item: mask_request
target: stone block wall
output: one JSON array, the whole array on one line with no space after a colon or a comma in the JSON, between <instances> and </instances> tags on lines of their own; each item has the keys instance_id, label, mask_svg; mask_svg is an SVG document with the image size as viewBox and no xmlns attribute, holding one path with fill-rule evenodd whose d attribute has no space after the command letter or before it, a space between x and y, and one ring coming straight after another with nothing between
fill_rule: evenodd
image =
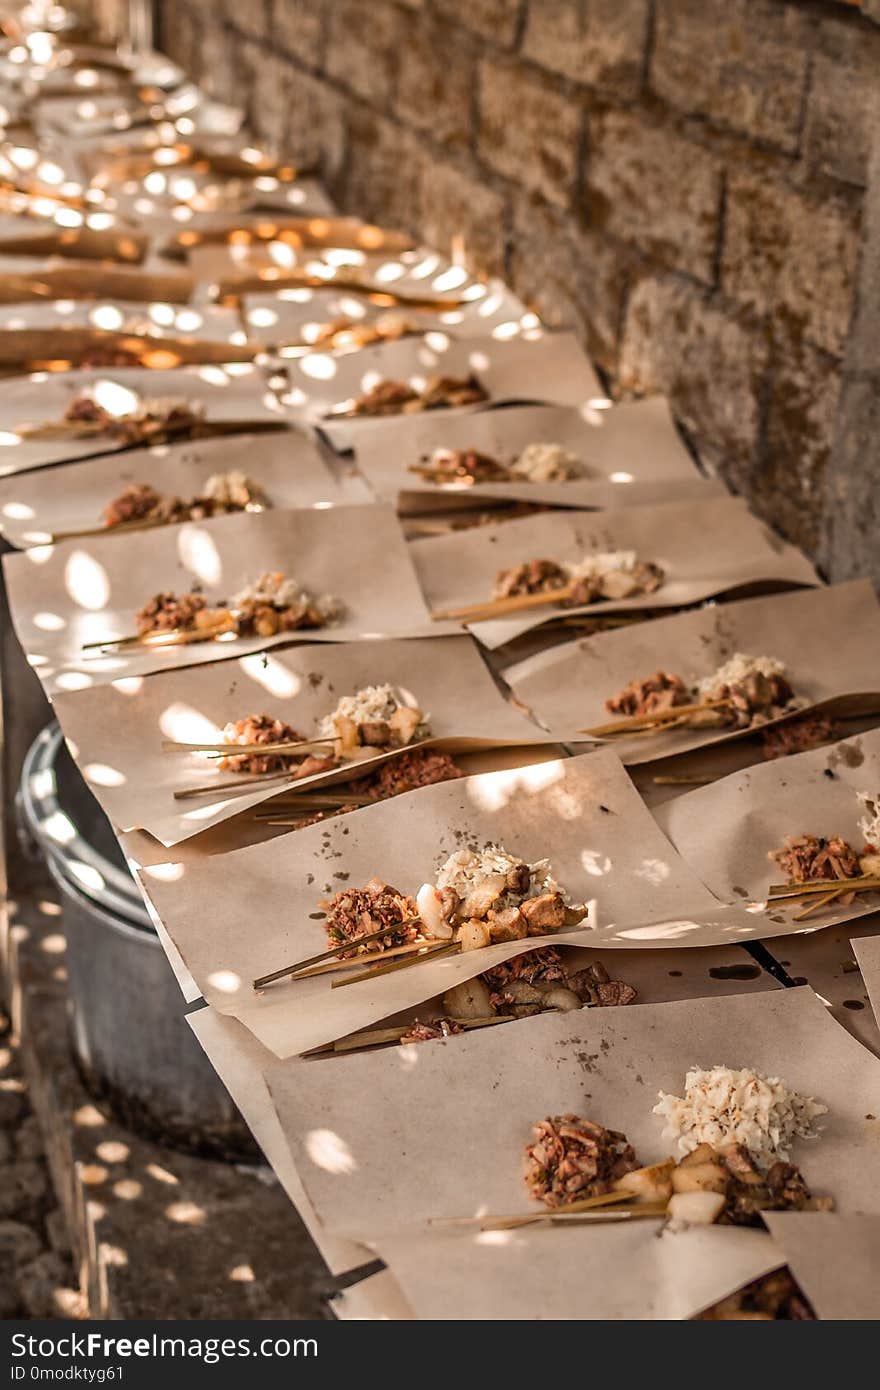
<instances>
[{"instance_id":1,"label":"stone block wall","mask_svg":"<svg viewBox=\"0 0 880 1390\"><path fill-rule=\"evenodd\" d=\"M665 390L700 453L784 533L839 574L858 564L839 535L840 479L832 456L847 375L844 366L865 275L869 166L880 120L880 19L880 1L780 0L157 0L160 45L218 97L243 104L256 131L288 157L317 163L332 193L347 210L408 229L444 249L459 243L475 269L500 274L551 323L575 327L606 374L615 395ZM868 492L880 510L880 472L876 452ZM880 559L868 547L868 562L880 579Z\"/></svg>"}]
</instances>

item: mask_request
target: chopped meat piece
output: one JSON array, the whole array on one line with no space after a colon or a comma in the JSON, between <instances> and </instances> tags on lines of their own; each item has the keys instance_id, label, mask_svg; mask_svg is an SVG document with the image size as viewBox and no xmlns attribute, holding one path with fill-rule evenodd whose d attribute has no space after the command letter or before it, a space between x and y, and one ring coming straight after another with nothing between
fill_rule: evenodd
<instances>
[{"instance_id":1,"label":"chopped meat piece","mask_svg":"<svg viewBox=\"0 0 880 1390\"><path fill-rule=\"evenodd\" d=\"M547 1118L533 1126L534 1141L526 1147L526 1183L534 1197L550 1207L559 1207L576 1200L608 1192L617 1179L638 1167L634 1151L624 1135L571 1114Z\"/></svg>"},{"instance_id":2,"label":"chopped meat piece","mask_svg":"<svg viewBox=\"0 0 880 1390\"><path fill-rule=\"evenodd\" d=\"M718 1151L718 1158L729 1176L725 1207L720 1219L725 1224L760 1226L760 1213L767 1210L782 1211L787 1210L824 1209L829 1205L824 1198L814 1202L804 1177L793 1163L776 1161L763 1174L742 1144L727 1145Z\"/></svg>"},{"instance_id":3,"label":"chopped meat piece","mask_svg":"<svg viewBox=\"0 0 880 1390\"><path fill-rule=\"evenodd\" d=\"M861 872L858 856L849 844L839 836L833 836L828 838L805 834L787 837L782 848L770 852L767 858L778 864L792 884L829 879L843 880L858 876Z\"/></svg>"},{"instance_id":4,"label":"chopped meat piece","mask_svg":"<svg viewBox=\"0 0 880 1390\"><path fill-rule=\"evenodd\" d=\"M634 1002L637 996L637 991L633 986L625 982L615 980L598 984L596 988L597 1004L602 1007L610 1007L625 1006Z\"/></svg>"},{"instance_id":5,"label":"chopped meat piece","mask_svg":"<svg viewBox=\"0 0 880 1390\"><path fill-rule=\"evenodd\" d=\"M566 906L560 891L543 893L539 896L526 899L522 904L520 910L525 919L528 935L539 935L559 928L566 924Z\"/></svg>"},{"instance_id":6,"label":"chopped meat piece","mask_svg":"<svg viewBox=\"0 0 880 1390\"><path fill-rule=\"evenodd\" d=\"M435 377L428 380L422 389L418 390L407 382L388 380L381 380L346 407L330 412L330 417L382 416L401 413L412 413L443 407L459 407L488 400L487 393L472 374L468 378Z\"/></svg>"},{"instance_id":7,"label":"chopped meat piece","mask_svg":"<svg viewBox=\"0 0 880 1390\"><path fill-rule=\"evenodd\" d=\"M515 906L509 906L490 910L487 917L490 939L492 943L506 942L524 939L529 933L529 925L522 908Z\"/></svg>"},{"instance_id":8,"label":"chopped meat piece","mask_svg":"<svg viewBox=\"0 0 880 1390\"><path fill-rule=\"evenodd\" d=\"M487 393L474 375L463 378L440 376L430 378L420 394L420 409L428 409L443 407L457 407L484 402L488 399Z\"/></svg>"},{"instance_id":9,"label":"chopped meat piece","mask_svg":"<svg viewBox=\"0 0 880 1390\"><path fill-rule=\"evenodd\" d=\"M243 636L271 637L283 631L313 630L325 627L328 622L328 615L304 594L298 601L286 606L249 599L243 600L236 612L236 635Z\"/></svg>"},{"instance_id":10,"label":"chopped meat piece","mask_svg":"<svg viewBox=\"0 0 880 1390\"><path fill-rule=\"evenodd\" d=\"M509 597L547 592L566 588L569 582L569 575L562 566L553 561L545 559L532 559L509 569L498 571L492 591L492 598Z\"/></svg>"},{"instance_id":11,"label":"chopped meat piece","mask_svg":"<svg viewBox=\"0 0 880 1390\"><path fill-rule=\"evenodd\" d=\"M418 394L408 383L389 380L382 380L354 400L348 414L358 416L378 416L399 413L406 404L420 400Z\"/></svg>"},{"instance_id":12,"label":"chopped meat piece","mask_svg":"<svg viewBox=\"0 0 880 1390\"><path fill-rule=\"evenodd\" d=\"M442 1017L425 1023L415 1020L408 1030L399 1040L402 1045L444 1038L459 1034L465 1031L460 1024L451 1019Z\"/></svg>"},{"instance_id":13,"label":"chopped meat piece","mask_svg":"<svg viewBox=\"0 0 880 1390\"><path fill-rule=\"evenodd\" d=\"M762 752L764 759L769 760L790 755L815 748L837 737L837 728L834 720L825 714L808 715L762 732Z\"/></svg>"},{"instance_id":14,"label":"chopped meat piece","mask_svg":"<svg viewBox=\"0 0 880 1390\"><path fill-rule=\"evenodd\" d=\"M426 481L439 484L457 483L466 485L509 481L516 477L509 467L490 456L473 449L442 449L435 452L427 462L410 466L409 470Z\"/></svg>"},{"instance_id":15,"label":"chopped meat piece","mask_svg":"<svg viewBox=\"0 0 880 1390\"><path fill-rule=\"evenodd\" d=\"M139 634L144 635L149 633L191 628L196 625L199 614L208 613L206 599L200 594L189 594L178 596L170 592L160 592L152 597L136 614L137 629Z\"/></svg>"},{"instance_id":16,"label":"chopped meat piece","mask_svg":"<svg viewBox=\"0 0 880 1390\"><path fill-rule=\"evenodd\" d=\"M89 396L79 396L70 401L63 414L63 420L67 422L94 424L100 427L104 427L112 423L114 417Z\"/></svg>"},{"instance_id":17,"label":"chopped meat piece","mask_svg":"<svg viewBox=\"0 0 880 1390\"><path fill-rule=\"evenodd\" d=\"M740 683L720 685L712 695L711 699L725 701L723 707L715 711L725 726L740 729L777 717L794 700L794 691L785 677L778 674L765 675L759 671L750 672Z\"/></svg>"},{"instance_id":18,"label":"chopped meat piece","mask_svg":"<svg viewBox=\"0 0 880 1390\"><path fill-rule=\"evenodd\" d=\"M357 783L358 792L362 790L370 800L380 800L421 787L459 778L463 775L449 754L432 749L415 749L404 753L382 765L368 777Z\"/></svg>"},{"instance_id":19,"label":"chopped meat piece","mask_svg":"<svg viewBox=\"0 0 880 1390\"><path fill-rule=\"evenodd\" d=\"M815 1315L806 1297L795 1281L789 1270L784 1267L748 1284L730 1296L699 1314L699 1320L815 1320Z\"/></svg>"},{"instance_id":20,"label":"chopped meat piece","mask_svg":"<svg viewBox=\"0 0 880 1390\"><path fill-rule=\"evenodd\" d=\"M659 669L646 678L633 680L619 692L605 701L605 708L610 713L626 716L644 715L690 703L693 697L680 676Z\"/></svg>"},{"instance_id":21,"label":"chopped meat piece","mask_svg":"<svg viewBox=\"0 0 880 1390\"><path fill-rule=\"evenodd\" d=\"M219 759L215 765L222 771L262 774L287 770L296 771L302 778L332 769L336 764L333 758L299 751L282 754L277 753L255 754L230 754ZM224 731L224 741L231 745L274 744L300 741L302 736L286 723L264 714L247 717L227 725Z\"/></svg>"},{"instance_id":22,"label":"chopped meat piece","mask_svg":"<svg viewBox=\"0 0 880 1390\"><path fill-rule=\"evenodd\" d=\"M148 484L131 484L119 496L108 504L103 513L104 524L109 528L144 519L157 513L163 498Z\"/></svg>"},{"instance_id":23,"label":"chopped meat piece","mask_svg":"<svg viewBox=\"0 0 880 1390\"><path fill-rule=\"evenodd\" d=\"M373 880L363 888L344 889L323 905L326 909L325 928L331 945L357 941L359 937L372 934L387 925L388 933L377 941L370 942L369 950L382 950L409 943L417 938L417 913L414 901L379 880Z\"/></svg>"},{"instance_id":24,"label":"chopped meat piece","mask_svg":"<svg viewBox=\"0 0 880 1390\"><path fill-rule=\"evenodd\" d=\"M500 1007L507 987L512 982L520 979L532 984L539 980L549 982L565 982L566 978L559 951L552 947L543 947L529 952L489 968L480 977L490 990L493 1006Z\"/></svg>"},{"instance_id":25,"label":"chopped meat piece","mask_svg":"<svg viewBox=\"0 0 880 1390\"><path fill-rule=\"evenodd\" d=\"M383 315L372 323L364 323L344 317L322 324L312 341L312 345L336 348L360 349L381 342L394 341L419 331L417 327L396 315Z\"/></svg>"}]
</instances>

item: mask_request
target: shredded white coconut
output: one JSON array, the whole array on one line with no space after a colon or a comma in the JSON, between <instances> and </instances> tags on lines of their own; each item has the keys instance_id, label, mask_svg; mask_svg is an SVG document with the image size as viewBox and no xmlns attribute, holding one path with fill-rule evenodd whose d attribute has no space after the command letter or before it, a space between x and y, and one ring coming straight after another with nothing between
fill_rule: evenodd
<instances>
[{"instance_id":1,"label":"shredded white coconut","mask_svg":"<svg viewBox=\"0 0 880 1390\"><path fill-rule=\"evenodd\" d=\"M858 799L865 807L867 813L859 820L859 828L867 845L880 848L880 793L870 793L862 791L857 793Z\"/></svg>"},{"instance_id":2,"label":"shredded white coconut","mask_svg":"<svg viewBox=\"0 0 880 1390\"><path fill-rule=\"evenodd\" d=\"M202 489L202 495L222 505L244 506L255 497L259 495L259 489L245 472L238 470L231 470L211 475L206 481Z\"/></svg>"},{"instance_id":3,"label":"shredded white coconut","mask_svg":"<svg viewBox=\"0 0 880 1390\"><path fill-rule=\"evenodd\" d=\"M526 446L511 466L513 471L535 482L565 481L581 475L582 470L580 460L568 452L561 444L549 442L537 442Z\"/></svg>"},{"instance_id":4,"label":"shredded white coconut","mask_svg":"<svg viewBox=\"0 0 880 1390\"><path fill-rule=\"evenodd\" d=\"M233 605L238 606L249 601L274 605L278 607L288 607L298 603L308 601L308 596L295 579L286 577L282 572L268 572L261 575L257 580L243 588L233 599Z\"/></svg>"},{"instance_id":5,"label":"shredded white coconut","mask_svg":"<svg viewBox=\"0 0 880 1390\"><path fill-rule=\"evenodd\" d=\"M751 675L758 674L768 678L774 676L784 676L786 672L785 664L772 656L753 656L738 652L734 656L709 676L699 681L697 687L698 693L704 698L710 699L720 694L723 687L739 685Z\"/></svg>"},{"instance_id":6,"label":"shredded white coconut","mask_svg":"<svg viewBox=\"0 0 880 1390\"><path fill-rule=\"evenodd\" d=\"M352 721L355 725L388 722L399 708L404 707L406 703L390 684L363 687L353 695L342 697L333 712L322 719L319 730L320 736L333 737L338 733L338 720L345 719Z\"/></svg>"},{"instance_id":7,"label":"shredded white coconut","mask_svg":"<svg viewBox=\"0 0 880 1390\"><path fill-rule=\"evenodd\" d=\"M759 1163L768 1164L778 1159L788 1160L793 1139L815 1137L814 1120L827 1112L827 1107L788 1089L779 1078L769 1078L749 1069L732 1070L721 1065L707 1070L693 1068L686 1073L684 1098L661 1092L653 1112L666 1120L662 1137L677 1140L680 1152L688 1153L704 1142L716 1147L732 1143L742 1143Z\"/></svg>"},{"instance_id":8,"label":"shredded white coconut","mask_svg":"<svg viewBox=\"0 0 880 1390\"><path fill-rule=\"evenodd\" d=\"M466 849L454 852L436 873L435 884L437 889L452 888L463 901L484 881L499 874L506 876L510 871L526 862L497 845L489 845L481 850ZM525 893L506 892L504 898L512 905L517 905L526 899L539 896L544 893L559 891L559 886L550 873L550 860L542 859L528 865L530 876L529 887Z\"/></svg>"},{"instance_id":9,"label":"shredded white coconut","mask_svg":"<svg viewBox=\"0 0 880 1390\"><path fill-rule=\"evenodd\" d=\"M564 566L572 580L601 578L614 573L634 574L639 564L637 552L633 551L594 552L575 563L569 563Z\"/></svg>"}]
</instances>

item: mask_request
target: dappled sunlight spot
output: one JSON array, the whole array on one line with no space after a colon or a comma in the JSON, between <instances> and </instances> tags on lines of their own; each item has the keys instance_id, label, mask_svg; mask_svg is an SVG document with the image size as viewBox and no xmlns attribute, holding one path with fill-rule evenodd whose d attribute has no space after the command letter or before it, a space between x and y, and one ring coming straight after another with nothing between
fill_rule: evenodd
<instances>
[{"instance_id":1,"label":"dappled sunlight spot","mask_svg":"<svg viewBox=\"0 0 880 1390\"><path fill-rule=\"evenodd\" d=\"M25 941L30 938L30 931L21 924L11 927L10 934L12 941L17 943Z\"/></svg>"},{"instance_id":2,"label":"dappled sunlight spot","mask_svg":"<svg viewBox=\"0 0 880 1390\"><path fill-rule=\"evenodd\" d=\"M84 550L75 550L67 559L64 571L64 584L67 592L78 607L91 611L99 611L107 607L110 596L110 582L105 568L94 557Z\"/></svg>"},{"instance_id":3,"label":"dappled sunlight spot","mask_svg":"<svg viewBox=\"0 0 880 1390\"><path fill-rule=\"evenodd\" d=\"M38 612L33 619L34 626L44 631L51 632L62 631L67 625L66 620L59 615L51 612Z\"/></svg>"},{"instance_id":4,"label":"dappled sunlight spot","mask_svg":"<svg viewBox=\"0 0 880 1390\"><path fill-rule=\"evenodd\" d=\"M602 852L585 848L581 852L580 857L582 866L586 873L594 877L600 877L610 873L612 866L612 860Z\"/></svg>"},{"instance_id":5,"label":"dappled sunlight spot","mask_svg":"<svg viewBox=\"0 0 880 1390\"><path fill-rule=\"evenodd\" d=\"M71 860L68 865L71 872L82 886L93 891L102 891L106 885L104 878L96 867L77 860Z\"/></svg>"},{"instance_id":6,"label":"dappled sunlight spot","mask_svg":"<svg viewBox=\"0 0 880 1390\"><path fill-rule=\"evenodd\" d=\"M168 304L158 302L149 305L148 312L149 316L158 326L165 327L169 327L173 325L175 317L175 312L173 307Z\"/></svg>"},{"instance_id":7,"label":"dappled sunlight spot","mask_svg":"<svg viewBox=\"0 0 880 1390\"><path fill-rule=\"evenodd\" d=\"M115 1267L126 1267L129 1261L126 1252L120 1247L106 1243L99 1244L99 1256L104 1265Z\"/></svg>"},{"instance_id":8,"label":"dappled sunlight spot","mask_svg":"<svg viewBox=\"0 0 880 1390\"><path fill-rule=\"evenodd\" d=\"M479 1245L496 1246L504 1246L509 1245L514 1242L514 1237L513 1232L501 1230L488 1230L479 1232L474 1236L474 1243Z\"/></svg>"},{"instance_id":9,"label":"dappled sunlight spot","mask_svg":"<svg viewBox=\"0 0 880 1390\"><path fill-rule=\"evenodd\" d=\"M1 514L10 520L26 521L34 519L35 513L33 508L26 504L18 502L4 504Z\"/></svg>"},{"instance_id":10,"label":"dappled sunlight spot","mask_svg":"<svg viewBox=\"0 0 880 1390\"><path fill-rule=\"evenodd\" d=\"M207 384L216 387L224 387L229 385L229 378L224 370L218 367L208 365L199 368L197 374L200 379Z\"/></svg>"},{"instance_id":11,"label":"dappled sunlight spot","mask_svg":"<svg viewBox=\"0 0 880 1390\"><path fill-rule=\"evenodd\" d=\"M214 539L207 530L199 526L186 524L178 528L177 547L179 557L185 568L204 584L210 587L216 587L222 579L222 561Z\"/></svg>"},{"instance_id":12,"label":"dappled sunlight spot","mask_svg":"<svg viewBox=\"0 0 880 1390\"><path fill-rule=\"evenodd\" d=\"M113 416L119 417L131 414L137 410L139 403L139 398L137 393L117 382L107 379L102 379L95 383L90 393L99 406Z\"/></svg>"},{"instance_id":13,"label":"dappled sunlight spot","mask_svg":"<svg viewBox=\"0 0 880 1390\"><path fill-rule=\"evenodd\" d=\"M97 1144L95 1150L97 1157L106 1163L122 1163L130 1156L130 1147L123 1142L114 1140L104 1140Z\"/></svg>"},{"instance_id":14,"label":"dappled sunlight spot","mask_svg":"<svg viewBox=\"0 0 880 1390\"><path fill-rule=\"evenodd\" d=\"M56 683L59 689L71 692L87 689L93 685L93 679L89 674L79 671L68 671L60 674L56 679Z\"/></svg>"},{"instance_id":15,"label":"dappled sunlight spot","mask_svg":"<svg viewBox=\"0 0 880 1390\"><path fill-rule=\"evenodd\" d=\"M26 657L27 664L33 668L37 669L48 666L49 658L41 654L28 654Z\"/></svg>"},{"instance_id":16,"label":"dappled sunlight spot","mask_svg":"<svg viewBox=\"0 0 880 1390\"><path fill-rule=\"evenodd\" d=\"M432 282L432 288L439 293L459 288L465 284L469 278L467 270L462 266L454 265L437 275Z\"/></svg>"},{"instance_id":17,"label":"dappled sunlight spot","mask_svg":"<svg viewBox=\"0 0 880 1390\"><path fill-rule=\"evenodd\" d=\"M247 676L263 687L267 692L279 699L289 699L297 695L302 687L302 677L289 669L277 658L258 653L242 657L238 663L240 670Z\"/></svg>"},{"instance_id":18,"label":"dappled sunlight spot","mask_svg":"<svg viewBox=\"0 0 880 1390\"><path fill-rule=\"evenodd\" d=\"M40 949L47 954L63 954L67 948L66 938L60 934L51 934L43 937L40 943Z\"/></svg>"},{"instance_id":19,"label":"dappled sunlight spot","mask_svg":"<svg viewBox=\"0 0 880 1390\"><path fill-rule=\"evenodd\" d=\"M259 327L268 327L278 323L278 315L276 311L266 306L259 306L247 312L247 320L252 326Z\"/></svg>"},{"instance_id":20,"label":"dappled sunlight spot","mask_svg":"<svg viewBox=\"0 0 880 1390\"><path fill-rule=\"evenodd\" d=\"M218 743L222 737L222 732L219 726L191 706L181 702L175 702L167 707L161 714L158 721L160 730L168 739L185 743Z\"/></svg>"},{"instance_id":21,"label":"dappled sunlight spot","mask_svg":"<svg viewBox=\"0 0 880 1390\"><path fill-rule=\"evenodd\" d=\"M145 866L142 871L146 875L160 882L174 882L180 880L185 872L185 865L181 863L167 863L159 865Z\"/></svg>"},{"instance_id":22,"label":"dappled sunlight spot","mask_svg":"<svg viewBox=\"0 0 880 1390\"><path fill-rule=\"evenodd\" d=\"M83 1183L88 1186L96 1186L100 1185L106 1181L109 1175L108 1169L102 1165L98 1164L87 1164L80 1167L80 1178Z\"/></svg>"},{"instance_id":23,"label":"dappled sunlight spot","mask_svg":"<svg viewBox=\"0 0 880 1390\"><path fill-rule=\"evenodd\" d=\"M120 1199L126 1201L134 1201L142 1195L143 1191L143 1186L139 1181L132 1179L123 1179L114 1183L112 1189L114 1195Z\"/></svg>"},{"instance_id":24,"label":"dappled sunlight spot","mask_svg":"<svg viewBox=\"0 0 880 1390\"><path fill-rule=\"evenodd\" d=\"M400 263L394 262L386 262L377 268L373 277L376 282L382 284L392 283L402 277L405 272L405 268Z\"/></svg>"},{"instance_id":25,"label":"dappled sunlight spot","mask_svg":"<svg viewBox=\"0 0 880 1390\"><path fill-rule=\"evenodd\" d=\"M194 808L183 813L182 819L189 822L199 822L210 819L227 807L234 804L234 798L219 798L218 790L218 799L203 806Z\"/></svg>"},{"instance_id":26,"label":"dappled sunlight spot","mask_svg":"<svg viewBox=\"0 0 880 1390\"><path fill-rule=\"evenodd\" d=\"M114 305L107 304L98 306L90 311L89 318L92 324L99 329L110 331L122 329L125 321L124 316L120 309Z\"/></svg>"},{"instance_id":27,"label":"dappled sunlight spot","mask_svg":"<svg viewBox=\"0 0 880 1390\"><path fill-rule=\"evenodd\" d=\"M24 1094L26 1089L24 1082L17 1078L5 1078L0 1081L0 1091L13 1094Z\"/></svg>"},{"instance_id":28,"label":"dappled sunlight spot","mask_svg":"<svg viewBox=\"0 0 880 1390\"><path fill-rule=\"evenodd\" d=\"M745 904L745 911L754 915L762 914L767 910L768 906L767 900L756 902L752 902Z\"/></svg>"},{"instance_id":29,"label":"dappled sunlight spot","mask_svg":"<svg viewBox=\"0 0 880 1390\"><path fill-rule=\"evenodd\" d=\"M233 1282L244 1283L254 1282L255 1278L255 1274L253 1269L250 1265L242 1264L234 1267L229 1273L229 1280Z\"/></svg>"},{"instance_id":30,"label":"dappled sunlight spot","mask_svg":"<svg viewBox=\"0 0 880 1390\"><path fill-rule=\"evenodd\" d=\"M191 1201L181 1201L170 1204L165 1210L165 1214L168 1219L178 1224L199 1225L205 1221L207 1213L203 1208Z\"/></svg>"},{"instance_id":31,"label":"dappled sunlight spot","mask_svg":"<svg viewBox=\"0 0 880 1390\"><path fill-rule=\"evenodd\" d=\"M77 836L76 829L67 815L59 810L52 813L41 822L41 831L56 843L63 845L73 842Z\"/></svg>"},{"instance_id":32,"label":"dappled sunlight spot","mask_svg":"<svg viewBox=\"0 0 880 1390\"><path fill-rule=\"evenodd\" d=\"M4 430L0 432L0 447L12 447L22 444L21 436L14 432Z\"/></svg>"},{"instance_id":33,"label":"dappled sunlight spot","mask_svg":"<svg viewBox=\"0 0 880 1390\"><path fill-rule=\"evenodd\" d=\"M555 787L551 790L548 800L549 807L562 819L570 821L578 819L583 813L583 802L573 792L563 787Z\"/></svg>"},{"instance_id":34,"label":"dappled sunlight spot","mask_svg":"<svg viewBox=\"0 0 880 1390\"><path fill-rule=\"evenodd\" d=\"M270 242L267 247L268 255L275 265L283 269L292 268L296 263L296 252L292 247L282 242Z\"/></svg>"},{"instance_id":35,"label":"dappled sunlight spot","mask_svg":"<svg viewBox=\"0 0 880 1390\"><path fill-rule=\"evenodd\" d=\"M468 362L471 369L478 372L487 370L490 365L490 359L483 351L474 351L469 354Z\"/></svg>"},{"instance_id":36,"label":"dappled sunlight spot","mask_svg":"<svg viewBox=\"0 0 880 1390\"><path fill-rule=\"evenodd\" d=\"M654 886L658 886L669 878L671 874L671 867L663 861L656 859L646 859L639 868L635 870L635 876L646 880Z\"/></svg>"},{"instance_id":37,"label":"dappled sunlight spot","mask_svg":"<svg viewBox=\"0 0 880 1390\"><path fill-rule=\"evenodd\" d=\"M93 1104L85 1104L73 1113L73 1121L79 1128L92 1128L103 1127L106 1122L103 1116Z\"/></svg>"},{"instance_id":38,"label":"dappled sunlight spot","mask_svg":"<svg viewBox=\"0 0 880 1390\"><path fill-rule=\"evenodd\" d=\"M427 346L434 352L441 354L449 349L451 345L451 341L448 335L436 330L432 330L425 334L424 339Z\"/></svg>"},{"instance_id":39,"label":"dappled sunlight spot","mask_svg":"<svg viewBox=\"0 0 880 1390\"><path fill-rule=\"evenodd\" d=\"M301 359L299 364L302 373L316 380L330 380L337 374L337 365L333 358L326 354L310 353Z\"/></svg>"},{"instance_id":40,"label":"dappled sunlight spot","mask_svg":"<svg viewBox=\"0 0 880 1390\"><path fill-rule=\"evenodd\" d=\"M46 899L42 899L37 902L37 909L44 915L50 917L56 917L61 915L62 909L59 903Z\"/></svg>"},{"instance_id":41,"label":"dappled sunlight spot","mask_svg":"<svg viewBox=\"0 0 880 1390\"><path fill-rule=\"evenodd\" d=\"M703 928L700 923L686 920L667 921L639 927L620 930L619 935L623 938L635 940L668 940L679 939Z\"/></svg>"},{"instance_id":42,"label":"dappled sunlight spot","mask_svg":"<svg viewBox=\"0 0 880 1390\"><path fill-rule=\"evenodd\" d=\"M155 1180L166 1185L175 1186L179 1185L179 1178L169 1170L156 1163L152 1162L147 1165L145 1170L147 1174Z\"/></svg>"},{"instance_id":43,"label":"dappled sunlight spot","mask_svg":"<svg viewBox=\"0 0 880 1390\"><path fill-rule=\"evenodd\" d=\"M22 533L22 540L27 545L39 545L39 546L51 544L53 538L51 533L43 531L36 531L30 530Z\"/></svg>"},{"instance_id":44,"label":"dappled sunlight spot","mask_svg":"<svg viewBox=\"0 0 880 1390\"><path fill-rule=\"evenodd\" d=\"M635 481L634 477L631 473L623 471L614 471L609 476L609 481L614 484L630 484Z\"/></svg>"},{"instance_id":45,"label":"dappled sunlight spot","mask_svg":"<svg viewBox=\"0 0 880 1390\"><path fill-rule=\"evenodd\" d=\"M126 663L124 659L120 657L104 656L98 657L90 656L89 661L89 669L90 673L99 672L110 672L124 669Z\"/></svg>"},{"instance_id":46,"label":"dappled sunlight spot","mask_svg":"<svg viewBox=\"0 0 880 1390\"><path fill-rule=\"evenodd\" d=\"M25 551L25 556L30 563L40 565L49 561L54 553L54 545L44 545L42 546L35 546Z\"/></svg>"},{"instance_id":47,"label":"dappled sunlight spot","mask_svg":"<svg viewBox=\"0 0 880 1390\"><path fill-rule=\"evenodd\" d=\"M68 978L68 973L65 966L57 966L51 973L53 979L60 982L65 982Z\"/></svg>"},{"instance_id":48,"label":"dappled sunlight spot","mask_svg":"<svg viewBox=\"0 0 880 1390\"><path fill-rule=\"evenodd\" d=\"M316 1166L334 1175L349 1175L357 1171L357 1164L346 1142L331 1129L317 1129L306 1134L305 1146L308 1156Z\"/></svg>"},{"instance_id":49,"label":"dappled sunlight spot","mask_svg":"<svg viewBox=\"0 0 880 1390\"><path fill-rule=\"evenodd\" d=\"M396 1050L396 1055L399 1066L404 1070L413 1070L418 1063L419 1057L419 1049L411 1046L401 1047Z\"/></svg>"},{"instance_id":50,"label":"dappled sunlight spot","mask_svg":"<svg viewBox=\"0 0 880 1390\"><path fill-rule=\"evenodd\" d=\"M136 695L141 690L143 683L143 677L137 676L135 677L127 677L118 679L111 682L112 688L125 695L129 696Z\"/></svg>"},{"instance_id":51,"label":"dappled sunlight spot","mask_svg":"<svg viewBox=\"0 0 880 1390\"><path fill-rule=\"evenodd\" d=\"M493 812L503 808L519 793L535 795L563 779L565 775L563 764L557 761L516 769L501 770L484 774L468 779L467 793L477 806L486 811Z\"/></svg>"},{"instance_id":52,"label":"dappled sunlight spot","mask_svg":"<svg viewBox=\"0 0 880 1390\"><path fill-rule=\"evenodd\" d=\"M208 975L208 984L222 993L232 994L238 991L242 985L241 977L235 972L231 970L218 970Z\"/></svg>"}]
</instances>

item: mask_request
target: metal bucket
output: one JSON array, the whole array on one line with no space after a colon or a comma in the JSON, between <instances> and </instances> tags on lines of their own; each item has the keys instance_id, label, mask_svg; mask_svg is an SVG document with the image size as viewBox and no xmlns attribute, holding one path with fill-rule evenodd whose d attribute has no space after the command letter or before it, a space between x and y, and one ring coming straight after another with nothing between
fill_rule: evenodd
<instances>
[{"instance_id":1,"label":"metal bucket","mask_svg":"<svg viewBox=\"0 0 880 1390\"><path fill-rule=\"evenodd\" d=\"M110 824L71 758L57 722L44 729L31 746L24 764L18 797L19 827L44 858L60 896L67 947L67 969L75 1054L86 1081L132 1128L192 1150L236 1157L253 1153L253 1143L238 1111L186 1023L184 1001Z\"/></svg>"}]
</instances>

